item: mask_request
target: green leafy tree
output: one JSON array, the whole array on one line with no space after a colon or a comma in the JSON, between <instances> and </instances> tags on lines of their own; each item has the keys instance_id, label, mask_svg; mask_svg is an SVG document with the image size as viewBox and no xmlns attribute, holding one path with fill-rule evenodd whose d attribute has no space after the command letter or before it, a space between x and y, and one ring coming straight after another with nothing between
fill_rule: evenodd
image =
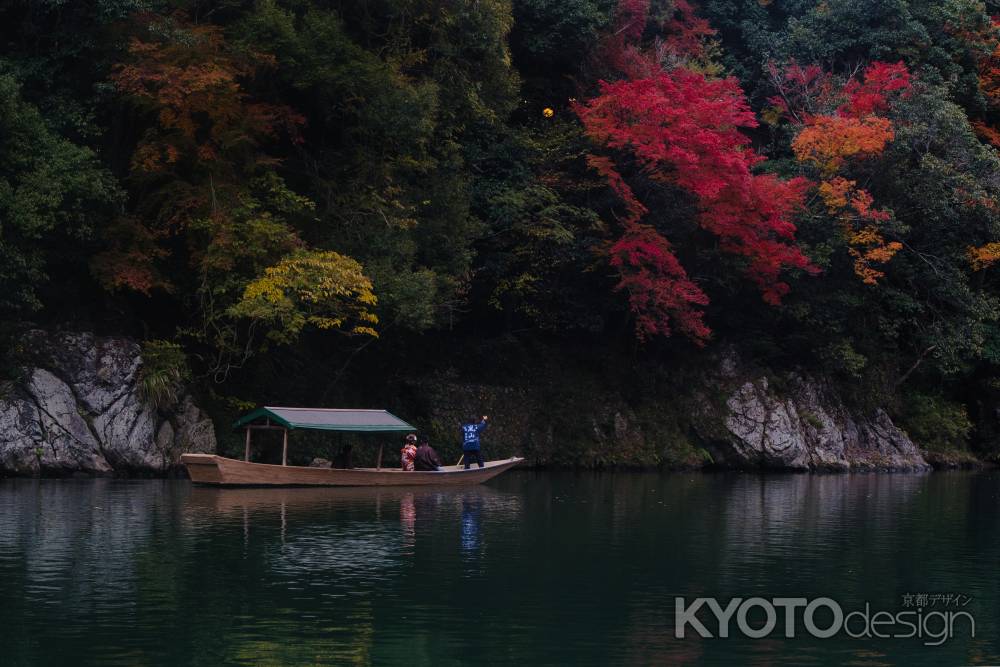
<instances>
[{"instance_id":1,"label":"green leafy tree","mask_svg":"<svg viewBox=\"0 0 1000 667\"><path fill-rule=\"evenodd\" d=\"M66 262L80 269L79 251L109 219L122 197L114 179L92 150L61 137L49 127L38 110L23 99L18 82L9 74L0 74L0 312L4 319L27 315L43 307L40 296L53 269Z\"/></svg>"},{"instance_id":2,"label":"green leafy tree","mask_svg":"<svg viewBox=\"0 0 1000 667\"><path fill-rule=\"evenodd\" d=\"M318 224L303 233L311 244L347 253L363 262L379 297L379 316L383 325L417 331L452 321L465 307L476 240L485 228L470 203L480 146L493 143L516 102L516 80L505 41L512 22L509 4L500 1L458 4L425 0L418 2L382 1L332 10L292 3L261 2L234 27L234 39L267 50L288 67L277 71L283 95L309 118L302 152L286 161L289 177L306 187L317 203Z\"/></svg>"}]
</instances>

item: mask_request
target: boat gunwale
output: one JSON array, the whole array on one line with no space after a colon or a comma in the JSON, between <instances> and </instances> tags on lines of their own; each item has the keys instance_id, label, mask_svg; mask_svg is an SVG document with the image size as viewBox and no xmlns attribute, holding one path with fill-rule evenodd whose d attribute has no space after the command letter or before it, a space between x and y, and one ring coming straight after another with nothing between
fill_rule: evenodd
<instances>
[{"instance_id":1,"label":"boat gunwale","mask_svg":"<svg viewBox=\"0 0 1000 667\"><path fill-rule=\"evenodd\" d=\"M252 470L261 475L266 475L268 471L285 474L309 470L311 474L322 472L353 477L357 481L363 480L369 475L373 478L395 477L400 474L406 475L416 487L431 484L437 479L443 484L454 483L455 480L467 477L474 478L485 476L487 481L524 461L523 457L486 461L481 469L477 464L466 468L456 465L437 471L407 471L397 468L324 468L309 466L292 466L277 464L251 462L226 457L215 454L195 453L184 453L180 460L186 467L193 483L219 487L279 487L342 486L355 486L349 482L327 483L320 481L248 481L244 482L226 481L227 467L231 475L238 470ZM192 474L190 466L202 466L215 468L219 476L218 480L195 479L196 475ZM402 483L384 484L372 484L369 486L408 486L401 478Z\"/></svg>"},{"instance_id":2,"label":"boat gunwale","mask_svg":"<svg viewBox=\"0 0 1000 667\"><path fill-rule=\"evenodd\" d=\"M525 458L515 456L505 459L497 459L485 461L483 468L476 465L465 468L459 464L441 466L442 470L434 471L406 471L399 468L330 468L310 466L296 466L248 461L226 457L216 454L194 453L184 453L181 457L181 462L187 464L186 459L205 459L218 460L235 463L242 466L267 467L283 470L332 470L346 472L399 473L423 473L435 475L439 475L443 473L470 472L482 470L516 462L523 462ZM193 460L190 462L200 466L208 463Z\"/></svg>"}]
</instances>

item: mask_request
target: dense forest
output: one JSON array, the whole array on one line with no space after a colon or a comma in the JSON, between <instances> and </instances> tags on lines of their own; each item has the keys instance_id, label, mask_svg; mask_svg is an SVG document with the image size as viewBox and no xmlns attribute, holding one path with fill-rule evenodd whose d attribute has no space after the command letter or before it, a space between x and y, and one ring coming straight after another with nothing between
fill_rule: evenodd
<instances>
[{"instance_id":1,"label":"dense forest","mask_svg":"<svg viewBox=\"0 0 1000 667\"><path fill-rule=\"evenodd\" d=\"M0 329L3 376L14 379L28 350L18 343L25 328L71 326L131 335L145 344L149 391L168 401L173 381L192 382L223 421L254 403L420 405L422 388L443 373L490 382L548 382L570 395L605 382L626 395L676 390L728 345L763 367L821 374L859 406L882 406L924 448L967 450L990 459L1000 448L1000 68L1000 7L972 0L225 0L9 0L0 7Z\"/></svg>"}]
</instances>

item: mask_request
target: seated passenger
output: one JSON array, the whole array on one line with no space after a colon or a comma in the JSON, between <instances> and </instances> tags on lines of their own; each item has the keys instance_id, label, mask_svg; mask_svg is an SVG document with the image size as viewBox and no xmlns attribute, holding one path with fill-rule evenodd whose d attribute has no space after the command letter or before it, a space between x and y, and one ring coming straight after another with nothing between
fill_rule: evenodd
<instances>
[{"instance_id":1,"label":"seated passenger","mask_svg":"<svg viewBox=\"0 0 1000 667\"><path fill-rule=\"evenodd\" d=\"M401 466L403 471L414 471L414 460L417 452L416 437L414 434L408 434L405 438L403 447L401 450Z\"/></svg>"},{"instance_id":2,"label":"seated passenger","mask_svg":"<svg viewBox=\"0 0 1000 667\"><path fill-rule=\"evenodd\" d=\"M435 450L430 445L427 436L420 436L414 462L416 471L436 471L444 464Z\"/></svg>"},{"instance_id":3,"label":"seated passenger","mask_svg":"<svg viewBox=\"0 0 1000 667\"><path fill-rule=\"evenodd\" d=\"M332 467L340 469L349 469L353 468L352 455L352 450L353 446L350 444L343 444L334 459Z\"/></svg>"}]
</instances>

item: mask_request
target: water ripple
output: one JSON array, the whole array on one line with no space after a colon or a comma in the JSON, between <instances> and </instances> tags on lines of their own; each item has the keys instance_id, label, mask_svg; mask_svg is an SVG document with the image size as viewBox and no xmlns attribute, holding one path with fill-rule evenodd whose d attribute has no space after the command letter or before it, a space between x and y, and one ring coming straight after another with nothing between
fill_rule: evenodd
<instances>
[{"instance_id":1,"label":"water ripple","mask_svg":"<svg viewBox=\"0 0 1000 667\"><path fill-rule=\"evenodd\" d=\"M1000 474L854 475L552 474L521 472L472 489L203 489L175 481L0 481L0 665L131 665L502 664L861 664L1000 663L1000 590L995 572L1000 556ZM880 608L897 609L904 593L965 593L978 622L976 640L959 639L932 651L913 641L691 639L673 638L673 597L828 596L853 609L867 601Z\"/></svg>"}]
</instances>

